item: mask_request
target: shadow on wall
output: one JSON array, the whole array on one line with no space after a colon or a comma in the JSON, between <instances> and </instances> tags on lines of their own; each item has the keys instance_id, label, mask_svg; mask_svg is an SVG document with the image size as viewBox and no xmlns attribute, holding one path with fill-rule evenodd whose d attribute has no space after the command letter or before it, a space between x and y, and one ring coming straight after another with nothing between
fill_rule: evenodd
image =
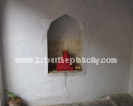
<instances>
[{"instance_id":1,"label":"shadow on wall","mask_svg":"<svg viewBox=\"0 0 133 106\"><path fill-rule=\"evenodd\" d=\"M4 96L5 98L4 93L4 88L5 86L3 82L5 81L4 75L3 71L5 70L4 59L4 52L3 48L4 50L3 45L3 18L4 12L3 14L5 2L4 0L0 0L0 105L3 106L4 106Z\"/></svg>"}]
</instances>

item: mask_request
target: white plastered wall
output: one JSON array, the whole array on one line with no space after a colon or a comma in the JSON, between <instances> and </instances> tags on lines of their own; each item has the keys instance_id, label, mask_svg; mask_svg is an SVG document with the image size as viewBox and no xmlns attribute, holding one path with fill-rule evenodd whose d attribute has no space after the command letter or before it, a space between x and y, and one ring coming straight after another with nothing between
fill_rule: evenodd
<instances>
[{"instance_id":1,"label":"white plastered wall","mask_svg":"<svg viewBox=\"0 0 133 106\"><path fill-rule=\"evenodd\" d=\"M129 10L129 4L128 0L119 0L121 1L113 0L50 0L7 0L5 7L4 24L4 44L5 66L4 75L6 88L14 92L19 96L22 97L23 101L32 106L35 105L39 106L47 104L53 104L73 102L81 101L85 101L95 99L103 96L107 94L121 92L127 92L129 88L129 83L131 52L131 41L130 36L132 32L131 26L131 22ZM47 31L51 23L56 19L66 14L67 14L80 22L83 26L84 31L83 48L83 56L85 57L108 58L113 57L118 59L118 64L101 64L97 66L94 64L84 64L83 67L85 73L75 74L70 74L48 75L47 70L47 65L41 64L15 64L15 58L26 58L43 57L47 57Z\"/></svg>"}]
</instances>

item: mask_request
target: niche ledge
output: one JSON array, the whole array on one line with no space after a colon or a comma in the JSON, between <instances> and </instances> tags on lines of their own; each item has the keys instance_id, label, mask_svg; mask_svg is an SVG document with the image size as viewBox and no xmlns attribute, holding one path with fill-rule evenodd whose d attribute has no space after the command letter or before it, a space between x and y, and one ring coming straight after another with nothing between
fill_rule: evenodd
<instances>
[{"instance_id":1,"label":"niche ledge","mask_svg":"<svg viewBox=\"0 0 133 106\"><path fill-rule=\"evenodd\" d=\"M68 70L64 71L66 70L62 71L53 70L53 71L48 72L52 74L57 73L72 73L83 72L82 70L74 70L72 71Z\"/></svg>"}]
</instances>

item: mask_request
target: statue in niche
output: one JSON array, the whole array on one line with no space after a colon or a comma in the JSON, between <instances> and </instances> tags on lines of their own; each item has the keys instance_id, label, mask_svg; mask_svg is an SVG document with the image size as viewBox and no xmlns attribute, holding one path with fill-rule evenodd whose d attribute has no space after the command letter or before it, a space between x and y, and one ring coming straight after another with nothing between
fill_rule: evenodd
<instances>
[{"instance_id":1,"label":"statue in niche","mask_svg":"<svg viewBox=\"0 0 133 106\"><path fill-rule=\"evenodd\" d=\"M75 68L71 65L70 61L70 57L68 51L65 49L64 48L63 55L63 56L58 63L56 69L58 71L73 71L74 69Z\"/></svg>"}]
</instances>

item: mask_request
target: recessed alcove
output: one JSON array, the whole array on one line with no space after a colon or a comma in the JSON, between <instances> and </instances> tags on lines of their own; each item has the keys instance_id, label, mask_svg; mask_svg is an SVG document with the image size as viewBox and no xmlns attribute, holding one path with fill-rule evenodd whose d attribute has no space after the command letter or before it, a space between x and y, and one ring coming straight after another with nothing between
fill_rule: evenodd
<instances>
[{"instance_id":1,"label":"recessed alcove","mask_svg":"<svg viewBox=\"0 0 133 106\"><path fill-rule=\"evenodd\" d=\"M79 22L70 16L69 15L65 15L57 19L51 23L48 31L48 57L49 59L54 58L62 57L63 55L63 53L62 53L65 48L68 51L71 58L77 58L75 57L81 58L82 56L82 29ZM48 72L54 72L52 71L56 72L56 69L57 63L53 63L51 62L49 63L48 64ZM77 72L80 70L75 70L72 72ZM80 62L78 65L82 66L81 65ZM76 64L75 62L73 65ZM64 71L66 71L65 69Z\"/></svg>"}]
</instances>

